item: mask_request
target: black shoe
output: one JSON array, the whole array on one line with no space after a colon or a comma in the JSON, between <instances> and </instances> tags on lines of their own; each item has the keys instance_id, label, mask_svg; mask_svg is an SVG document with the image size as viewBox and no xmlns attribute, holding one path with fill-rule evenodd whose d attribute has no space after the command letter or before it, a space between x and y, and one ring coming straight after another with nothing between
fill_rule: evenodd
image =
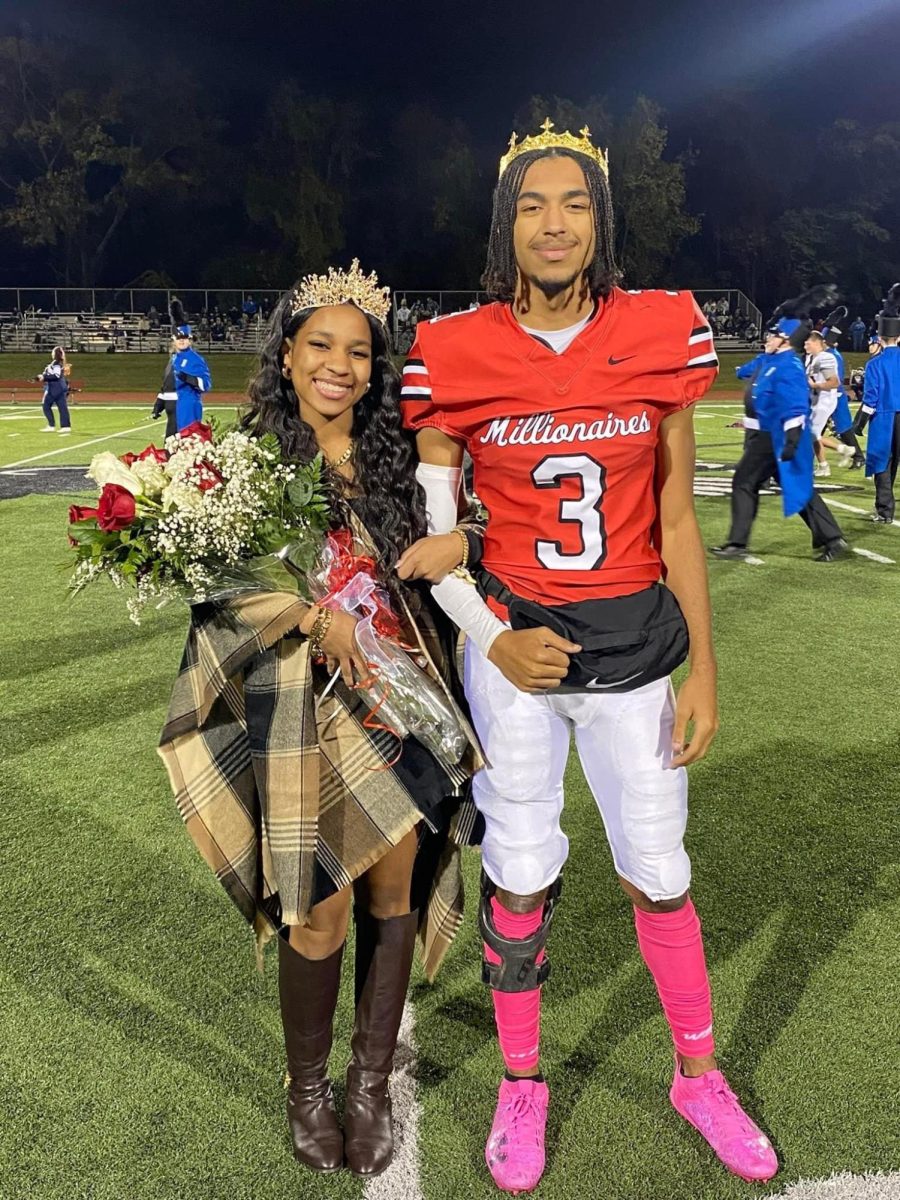
<instances>
[{"instance_id":1,"label":"black shoe","mask_svg":"<svg viewBox=\"0 0 900 1200\"><path fill-rule=\"evenodd\" d=\"M859 455L853 458L849 466L849 469L860 469L865 467L865 456Z\"/></svg>"},{"instance_id":2,"label":"black shoe","mask_svg":"<svg viewBox=\"0 0 900 1200\"><path fill-rule=\"evenodd\" d=\"M720 559L736 559L741 560L746 558L748 553L746 547L740 546L731 543L727 543L721 546L717 546L709 547L709 553Z\"/></svg>"},{"instance_id":3,"label":"black shoe","mask_svg":"<svg viewBox=\"0 0 900 1200\"><path fill-rule=\"evenodd\" d=\"M846 557L851 553L851 549L848 543L842 538L833 542L826 546L822 553L815 557L814 561L819 562L831 562Z\"/></svg>"}]
</instances>

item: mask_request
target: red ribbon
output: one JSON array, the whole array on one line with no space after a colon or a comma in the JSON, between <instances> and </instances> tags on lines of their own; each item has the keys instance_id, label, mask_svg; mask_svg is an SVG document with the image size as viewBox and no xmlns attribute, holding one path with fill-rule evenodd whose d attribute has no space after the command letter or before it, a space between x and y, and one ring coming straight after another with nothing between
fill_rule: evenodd
<instances>
[{"instance_id":1,"label":"red ribbon","mask_svg":"<svg viewBox=\"0 0 900 1200\"><path fill-rule=\"evenodd\" d=\"M355 554L353 550L353 535L349 529L340 529L329 533L327 541L332 557L325 579L329 591L320 603L326 606L358 574L363 574L377 581L376 563L371 556ZM377 633L383 637L398 640L402 631L399 621L386 601L383 589L379 588L371 597L377 611L373 614L373 623Z\"/></svg>"}]
</instances>

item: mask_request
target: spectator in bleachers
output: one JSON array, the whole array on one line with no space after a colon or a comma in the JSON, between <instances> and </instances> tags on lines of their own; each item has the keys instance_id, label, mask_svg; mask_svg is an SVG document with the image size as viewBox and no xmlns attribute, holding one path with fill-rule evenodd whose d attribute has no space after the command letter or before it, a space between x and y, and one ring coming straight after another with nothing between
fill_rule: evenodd
<instances>
[{"instance_id":1,"label":"spectator in bleachers","mask_svg":"<svg viewBox=\"0 0 900 1200\"><path fill-rule=\"evenodd\" d=\"M53 349L51 361L40 375L36 377L36 382L44 382L45 388L42 407L46 422L43 432L55 432L53 408L54 404L59 409L60 423L59 434L71 434L71 424L67 401L69 389L68 379L71 369L67 362L64 349L58 346Z\"/></svg>"},{"instance_id":2,"label":"spectator in bleachers","mask_svg":"<svg viewBox=\"0 0 900 1200\"><path fill-rule=\"evenodd\" d=\"M245 320L245 324L249 325L258 312L258 305L251 293L245 299L242 306L242 310Z\"/></svg>"}]
</instances>

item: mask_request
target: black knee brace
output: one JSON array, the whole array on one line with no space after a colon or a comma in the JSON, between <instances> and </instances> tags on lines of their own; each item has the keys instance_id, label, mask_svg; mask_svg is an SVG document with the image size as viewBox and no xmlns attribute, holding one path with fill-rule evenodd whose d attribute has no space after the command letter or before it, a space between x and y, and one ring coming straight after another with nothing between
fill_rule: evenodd
<instances>
[{"instance_id":1,"label":"black knee brace","mask_svg":"<svg viewBox=\"0 0 900 1200\"><path fill-rule=\"evenodd\" d=\"M498 932L494 923L491 900L498 889L482 869L479 926L484 941L501 960L496 964L483 959L482 980L495 990L510 993L532 990L543 984L550 974L550 964L546 956L540 964L535 961L546 945L556 903L561 891L561 874L548 889L540 926L528 938L517 940L508 939Z\"/></svg>"}]
</instances>

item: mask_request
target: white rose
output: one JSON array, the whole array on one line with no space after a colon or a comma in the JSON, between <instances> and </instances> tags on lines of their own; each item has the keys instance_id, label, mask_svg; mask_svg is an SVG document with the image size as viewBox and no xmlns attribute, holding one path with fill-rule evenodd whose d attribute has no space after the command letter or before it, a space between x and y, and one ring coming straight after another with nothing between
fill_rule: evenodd
<instances>
[{"instance_id":1,"label":"white rose","mask_svg":"<svg viewBox=\"0 0 900 1200\"><path fill-rule=\"evenodd\" d=\"M102 488L110 483L118 485L128 490L134 495L140 494L142 490L141 482L123 462L112 452L107 451L94 456L86 474L91 478Z\"/></svg>"},{"instance_id":2,"label":"white rose","mask_svg":"<svg viewBox=\"0 0 900 1200\"><path fill-rule=\"evenodd\" d=\"M135 476L141 485L141 492L146 496L152 499L157 499L169 483L169 480L159 463L152 459L136 460L130 468L131 473Z\"/></svg>"}]
</instances>

